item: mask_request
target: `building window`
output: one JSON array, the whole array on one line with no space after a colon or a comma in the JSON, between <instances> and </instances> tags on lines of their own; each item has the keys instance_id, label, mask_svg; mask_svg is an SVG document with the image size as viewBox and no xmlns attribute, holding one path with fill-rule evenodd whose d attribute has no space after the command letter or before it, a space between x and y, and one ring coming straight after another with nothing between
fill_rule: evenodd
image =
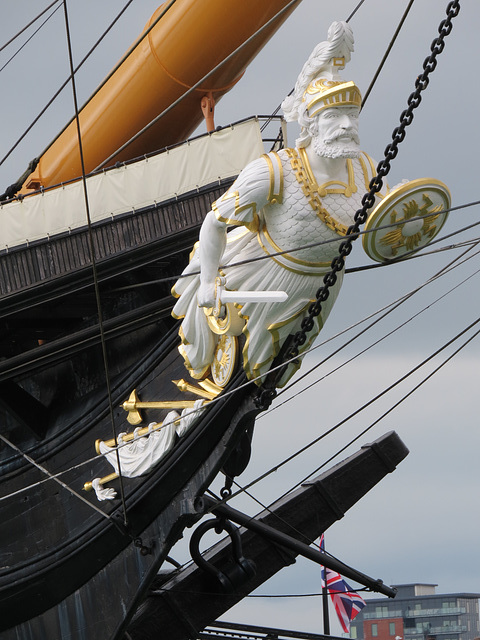
<instances>
[{"instance_id":1,"label":"building window","mask_svg":"<svg viewBox=\"0 0 480 640\"><path fill-rule=\"evenodd\" d=\"M377 637L378 635L378 624L374 623L372 623L371 629L371 633L372 637Z\"/></svg>"},{"instance_id":2,"label":"building window","mask_svg":"<svg viewBox=\"0 0 480 640\"><path fill-rule=\"evenodd\" d=\"M386 606L376 606L375 609L376 616L380 618L381 617L388 617L388 607Z\"/></svg>"},{"instance_id":3,"label":"building window","mask_svg":"<svg viewBox=\"0 0 480 640\"><path fill-rule=\"evenodd\" d=\"M394 622L390 622L389 625L389 635L391 636L395 636L395 624Z\"/></svg>"},{"instance_id":4,"label":"building window","mask_svg":"<svg viewBox=\"0 0 480 640\"><path fill-rule=\"evenodd\" d=\"M357 630L356 626L352 625L350 628L350 637L352 640L356 640L357 638Z\"/></svg>"}]
</instances>

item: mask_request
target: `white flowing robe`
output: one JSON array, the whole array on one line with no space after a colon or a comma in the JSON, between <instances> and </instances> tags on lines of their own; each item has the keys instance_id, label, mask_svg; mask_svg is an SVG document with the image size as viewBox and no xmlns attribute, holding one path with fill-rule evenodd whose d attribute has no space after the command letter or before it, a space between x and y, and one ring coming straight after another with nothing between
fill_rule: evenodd
<instances>
[{"instance_id":1,"label":"white flowing robe","mask_svg":"<svg viewBox=\"0 0 480 640\"><path fill-rule=\"evenodd\" d=\"M235 228L228 232L226 246L221 262L221 272L225 276L227 290L280 290L288 293L288 301L280 303L248 303L238 306L240 316L247 321L243 332L246 337L243 353L243 365L248 378L260 383L287 336L296 332L322 284L323 275L330 270L330 262L338 254L338 246L355 213L361 206L361 200L374 173L374 162L364 153L360 159L348 160L348 183L332 182L317 186L304 151L289 149L263 156L247 166L227 192L211 206L217 220ZM174 317L184 318L180 331L182 342L180 349L191 375L201 379L208 371L218 337L211 331L203 308L198 307L196 297L200 272L199 250L195 248L188 266L171 291L178 299L173 310ZM308 349L320 331L334 304L343 280L343 271L339 271L336 285L330 288L330 294L299 353ZM282 386L300 365L293 363L281 381ZM326 243L307 248L300 247L322 241ZM280 251L289 251L283 255L271 255Z\"/></svg>"}]
</instances>

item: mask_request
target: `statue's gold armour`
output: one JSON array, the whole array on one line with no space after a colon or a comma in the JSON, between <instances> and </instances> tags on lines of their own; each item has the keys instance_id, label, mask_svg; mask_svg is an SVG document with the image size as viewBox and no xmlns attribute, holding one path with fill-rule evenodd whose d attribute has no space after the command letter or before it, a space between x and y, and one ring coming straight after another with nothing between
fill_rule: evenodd
<instances>
[{"instance_id":1,"label":"statue's gold armour","mask_svg":"<svg viewBox=\"0 0 480 640\"><path fill-rule=\"evenodd\" d=\"M275 245L281 251L294 249L298 247L308 247L288 254L292 261L304 262L312 265L331 261L338 253L338 245L348 228L353 222L353 214L362 206L361 201L364 194L368 189L368 184L373 174L373 162L364 153L360 158L347 161L349 178L348 183L334 182L319 186L316 182L307 163L306 154L296 150L290 149L279 152L283 171L283 197L281 202L272 203L263 211L264 223L258 232L264 245L264 235L270 240L270 249ZM315 246L307 246L312 244L326 242ZM284 259L284 265L289 264Z\"/></svg>"}]
</instances>

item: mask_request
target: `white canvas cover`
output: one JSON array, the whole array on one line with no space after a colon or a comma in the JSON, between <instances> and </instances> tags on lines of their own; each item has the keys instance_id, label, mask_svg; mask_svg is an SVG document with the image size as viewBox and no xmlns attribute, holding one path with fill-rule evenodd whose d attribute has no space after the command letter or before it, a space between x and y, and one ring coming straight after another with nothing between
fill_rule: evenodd
<instances>
[{"instance_id":1,"label":"white canvas cover","mask_svg":"<svg viewBox=\"0 0 480 640\"><path fill-rule=\"evenodd\" d=\"M92 223L163 201L225 178L237 175L244 166L264 152L259 123L255 118L193 140L149 158L103 172L87 179L87 193ZM0 206L0 250L9 249L64 232L86 226L87 222L83 183L81 181L62 186Z\"/></svg>"}]
</instances>

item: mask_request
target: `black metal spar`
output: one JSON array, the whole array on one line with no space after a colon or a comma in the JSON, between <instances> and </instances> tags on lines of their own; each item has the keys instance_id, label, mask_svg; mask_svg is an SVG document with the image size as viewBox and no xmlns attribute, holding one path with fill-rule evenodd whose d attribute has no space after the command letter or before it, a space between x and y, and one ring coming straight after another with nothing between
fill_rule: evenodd
<instances>
[{"instance_id":1,"label":"black metal spar","mask_svg":"<svg viewBox=\"0 0 480 640\"><path fill-rule=\"evenodd\" d=\"M214 499L208 496L203 496L205 509L216 515L236 523L289 549L302 556L339 573L365 586L374 591L392 598L396 596L397 590L384 584L382 580L372 578L334 558L306 544L233 508L224 503L219 503Z\"/></svg>"}]
</instances>

